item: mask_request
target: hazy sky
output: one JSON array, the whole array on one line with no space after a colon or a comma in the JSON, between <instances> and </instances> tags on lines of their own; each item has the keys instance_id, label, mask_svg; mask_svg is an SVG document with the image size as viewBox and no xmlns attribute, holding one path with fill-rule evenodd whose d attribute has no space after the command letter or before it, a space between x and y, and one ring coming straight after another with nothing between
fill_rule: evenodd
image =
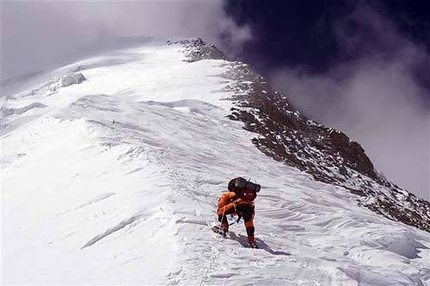
<instances>
[{"instance_id":1,"label":"hazy sky","mask_svg":"<svg viewBox=\"0 0 430 286\"><path fill-rule=\"evenodd\" d=\"M322 0L316 1L270 1L270 5L263 1L230 0L226 12L233 17L238 24L248 25L253 36L240 55L240 59L252 64L255 68L267 76L274 87L284 93L305 115L326 125L336 127L363 146L376 168L392 181L423 198L430 199L430 112L430 1L371 0L343 1Z\"/></svg>"},{"instance_id":2,"label":"hazy sky","mask_svg":"<svg viewBox=\"0 0 430 286\"><path fill-rule=\"evenodd\" d=\"M387 178L423 197L430 199L429 168L430 154L429 150L430 142L429 90L419 83L415 75L416 70L424 63L430 64L429 58L424 46L415 43L399 34L391 22L378 14L367 6L362 6L335 24L338 45L342 47L342 51L365 49L357 59L343 62L339 61L323 73L306 73L299 67L293 68L283 67L273 70L270 75L272 83L294 99L295 103L307 114L324 123L342 130L353 139L361 143L378 170L385 174ZM345 30L345 21L352 19L364 27L352 37ZM370 30L376 39L372 44L365 42Z\"/></svg>"},{"instance_id":3,"label":"hazy sky","mask_svg":"<svg viewBox=\"0 0 430 286\"><path fill-rule=\"evenodd\" d=\"M79 58L83 54L117 44L117 37L130 37L151 36L163 38L200 36L211 42L219 44L220 35L224 35L223 39L228 39L230 49L237 49L242 42L250 38L250 31L246 27L240 28L223 11L222 1L215 0L207 1L135 1L131 2L111 1L60 1L35 1L17 2L10 1L2 2L3 18L2 16L3 48L2 66L3 70L3 78L7 79L21 74L51 67L67 61Z\"/></svg>"},{"instance_id":4,"label":"hazy sky","mask_svg":"<svg viewBox=\"0 0 430 286\"><path fill-rule=\"evenodd\" d=\"M150 36L165 38L180 37L200 37L221 47L228 55L244 60L268 78L274 86L290 98L295 105L309 117L327 125L337 127L363 146L379 171L383 172L389 179L422 197L430 199L429 103L430 77L429 47L430 13L423 1L411 1L417 5L402 6L405 1L378 1L389 6L368 5L374 1L289 0L277 1L232 0L225 3L221 0L171 1L135 1L131 2L107 1L56 1L2 2L2 79L9 79L24 74L53 68L119 44L118 38Z\"/></svg>"}]
</instances>

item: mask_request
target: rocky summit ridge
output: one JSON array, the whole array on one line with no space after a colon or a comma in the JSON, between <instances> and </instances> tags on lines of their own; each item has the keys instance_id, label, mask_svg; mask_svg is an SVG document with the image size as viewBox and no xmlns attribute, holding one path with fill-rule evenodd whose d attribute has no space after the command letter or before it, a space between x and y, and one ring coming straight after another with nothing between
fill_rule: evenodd
<instances>
[{"instance_id":1,"label":"rocky summit ridge","mask_svg":"<svg viewBox=\"0 0 430 286\"><path fill-rule=\"evenodd\" d=\"M361 145L351 139L343 132L325 126L307 118L291 104L288 98L272 88L265 78L257 73L245 63L234 61L229 61L229 70L223 77L233 80L234 84L229 85L228 89L236 94L231 98L234 104L229 119L243 122L245 129L255 134L252 142L260 151L276 160L297 168L309 174L316 180L342 187L356 195L358 204L389 219L402 222L426 231L430 233L430 203L418 197L386 179L382 174L377 171ZM177 41L170 41L166 44L176 44L183 45L183 51L188 61L193 62L203 60L227 60L225 54L215 46L207 43L200 39L189 39Z\"/></svg>"}]
</instances>

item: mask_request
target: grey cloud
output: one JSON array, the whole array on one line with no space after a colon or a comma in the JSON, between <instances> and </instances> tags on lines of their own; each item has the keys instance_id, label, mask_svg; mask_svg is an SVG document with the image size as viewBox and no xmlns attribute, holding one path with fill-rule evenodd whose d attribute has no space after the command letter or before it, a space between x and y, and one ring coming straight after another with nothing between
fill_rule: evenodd
<instances>
[{"instance_id":1,"label":"grey cloud","mask_svg":"<svg viewBox=\"0 0 430 286\"><path fill-rule=\"evenodd\" d=\"M270 77L275 86L283 91L307 115L327 125L333 126L343 131L355 140L362 144L378 170L385 174L387 178L423 198L430 199L429 165L430 157L430 116L427 90L418 83L415 74L416 68L424 62L429 60L424 48L409 41L398 33L392 24L368 6L360 6L353 14L335 23L339 44L343 49L345 59L349 59L352 53L358 53L358 59L346 61L334 67L324 75L309 75L302 71L283 68L273 73ZM348 29L351 19L357 23L360 30L351 33Z\"/></svg>"},{"instance_id":2,"label":"grey cloud","mask_svg":"<svg viewBox=\"0 0 430 286\"><path fill-rule=\"evenodd\" d=\"M207 41L221 45L220 36L228 34L230 41L226 52L235 50L251 37L250 29L246 27L239 27L224 14L222 0L212 1L168 1L112 2L98 1L84 2L80 1L24 2L6 2L2 5L3 11L3 78L8 78L35 71L49 69L116 45L123 37L153 37L164 39L175 37L200 37Z\"/></svg>"}]
</instances>

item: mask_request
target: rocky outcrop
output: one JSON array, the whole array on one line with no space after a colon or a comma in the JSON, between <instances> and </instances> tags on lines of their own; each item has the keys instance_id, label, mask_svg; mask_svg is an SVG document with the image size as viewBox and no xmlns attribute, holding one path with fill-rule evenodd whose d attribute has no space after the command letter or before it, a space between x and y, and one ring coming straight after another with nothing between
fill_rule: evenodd
<instances>
[{"instance_id":1,"label":"rocky outcrop","mask_svg":"<svg viewBox=\"0 0 430 286\"><path fill-rule=\"evenodd\" d=\"M246 89L241 85L230 87L239 94L233 97L237 108L232 108L232 113L229 117L234 120L242 120L245 124L245 129L260 134L252 141L261 151L277 160L285 162L311 174L316 179L330 183L347 179L349 175L348 169L376 180L377 175L371 162L364 150L357 142L352 141L343 133L334 129L326 127L308 119L293 107L287 98L272 89L266 81L244 64L236 63L227 77L247 84ZM340 176L333 178L333 171L338 171Z\"/></svg>"},{"instance_id":2,"label":"rocky outcrop","mask_svg":"<svg viewBox=\"0 0 430 286\"><path fill-rule=\"evenodd\" d=\"M399 221L430 232L430 203L421 199L390 182L375 170L374 166L360 144L349 139L347 135L337 130L322 125L303 116L290 102L287 97L272 89L265 79L243 63L237 62L230 62L229 72L223 76L234 82L226 88L235 93L231 100L235 103L228 117L233 120L243 121L245 130L255 133L252 142L260 151L276 160L297 168L311 175L316 180L343 187L357 196L358 204L390 219ZM196 52L199 56L207 45L197 40L191 43L184 43L186 49L196 47ZM194 61L200 57L191 58L194 53L187 50L190 56L190 61Z\"/></svg>"},{"instance_id":3,"label":"rocky outcrop","mask_svg":"<svg viewBox=\"0 0 430 286\"><path fill-rule=\"evenodd\" d=\"M243 121L246 129L257 134L253 141L257 148L267 155L312 175L316 180L340 186L359 196L357 200L359 204L381 215L430 232L430 203L421 199L390 182L376 171L371 161L360 144L349 139L347 135L335 129L326 127L305 117L293 107L287 98L271 88L264 78L252 71L247 65L240 63L235 63L227 77L235 80L239 84L229 87L237 93L233 98L237 107L232 109L231 119ZM245 89L243 83L247 83Z\"/></svg>"},{"instance_id":4,"label":"rocky outcrop","mask_svg":"<svg viewBox=\"0 0 430 286\"><path fill-rule=\"evenodd\" d=\"M193 39L174 41L167 41L167 45L178 44L184 47L183 51L186 57L188 62L194 62L205 59L219 59L226 60L227 58L224 53L215 46L216 45L206 43L202 39L198 38L197 39Z\"/></svg>"},{"instance_id":5,"label":"rocky outcrop","mask_svg":"<svg viewBox=\"0 0 430 286\"><path fill-rule=\"evenodd\" d=\"M86 80L85 76L81 73L72 73L60 78L61 86L62 87L66 87L75 84L79 84Z\"/></svg>"},{"instance_id":6,"label":"rocky outcrop","mask_svg":"<svg viewBox=\"0 0 430 286\"><path fill-rule=\"evenodd\" d=\"M25 96L39 96L41 95L46 96L50 96L56 93L61 88L66 87L77 84L80 84L86 80L85 76L81 73L71 73L60 77L56 77L41 86L37 87L39 88L34 89L28 94Z\"/></svg>"}]
</instances>

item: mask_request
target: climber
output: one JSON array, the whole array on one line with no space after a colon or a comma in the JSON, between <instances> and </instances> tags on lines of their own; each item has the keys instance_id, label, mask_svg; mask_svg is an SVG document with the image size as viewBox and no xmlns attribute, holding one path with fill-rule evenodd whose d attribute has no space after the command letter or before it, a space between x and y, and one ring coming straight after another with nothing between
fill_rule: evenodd
<instances>
[{"instance_id":1,"label":"climber","mask_svg":"<svg viewBox=\"0 0 430 286\"><path fill-rule=\"evenodd\" d=\"M229 229L229 224L227 219L227 215L232 215L230 216L238 215L238 223L241 218L244 218L244 223L246 230L250 247L256 248L257 247L254 235L255 230L253 221L255 213L254 201L261 188L261 186L245 179L241 177L230 180L228 187L229 191L221 195L218 202L218 210L217 208L218 221L221 222L221 230L224 237Z\"/></svg>"}]
</instances>

